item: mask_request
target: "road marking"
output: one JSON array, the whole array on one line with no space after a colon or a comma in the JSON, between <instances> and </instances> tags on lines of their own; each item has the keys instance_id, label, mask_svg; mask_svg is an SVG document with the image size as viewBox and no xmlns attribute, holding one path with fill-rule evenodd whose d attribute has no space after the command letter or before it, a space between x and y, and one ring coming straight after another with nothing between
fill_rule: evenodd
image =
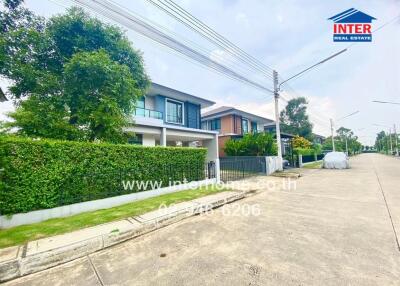
<instances>
[{"instance_id":1,"label":"road marking","mask_svg":"<svg viewBox=\"0 0 400 286\"><path fill-rule=\"evenodd\" d=\"M377 171L375 167L375 162L373 159L373 167L381 192L381 193L383 197L388 214L392 227L395 238L395 239L397 246L399 252L400 250L400 245L396 230L394 224L390 210L388 205L384 191L379 177Z\"/></svg>"}]
</instances>

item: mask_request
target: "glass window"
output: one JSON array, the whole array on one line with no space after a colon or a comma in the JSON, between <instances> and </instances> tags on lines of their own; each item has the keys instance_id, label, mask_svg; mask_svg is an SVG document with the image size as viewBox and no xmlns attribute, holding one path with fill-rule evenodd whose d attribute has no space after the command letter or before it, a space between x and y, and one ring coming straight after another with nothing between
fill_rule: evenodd
<instances>
[{"instance_id":1,"label":"glass window","mask_svg":"<svg viewBox=\"0 0 400 286\"><path fill-rule=\"evenodd\" d=\"M210 121L210 129L213 130L220 130L221 128L221 120L219 119L214 119Z\"/></svg>"},{"instance_id":2,"label":"glass window","mask_svg":"<svg viewBox=\"0 0 400 286\"><path fill-rule=\"evenodd\" d=\"M249 132L249 129L248 120L244 118L242 118L242 134L245 134Z\"/></svg>"},{"instance_id":3,"label":"glass window","mask_svg":"<svg viewBox=\"0 0 400 286\"><path fill-rule=\"evenodd\" d=\"M145 108L145 99L146 98L142 97L138 99L137 102L136 106L140 108Z\"/></svg>"},{"instance_id":4,"label":"glass window","mask_svg":"<svg viewBox=\"0 0 400 286\"><path fill-rule=\"evenodd\" d=\"M145 99L146 98L142 97L138 99L136 103L135 114L135 115L142 116L144 117L145 115Z\"/></svg>"},{"instance_id":5,"label":"glass window","mask_svg":"<svg viewBox=\"0 0 400 286\"><path fill-rule=\"evenodd\" d=\"M181 124L183 124L183 104L180 102L172 101L167 99L166 107L167 115L167 122Z\"/></svg>"},{"instance_id":6,"label":"glass window","mask_svg":"<svg viewBox=\"0 0 400 286\"><path fill-rule=\"evenodd\" d=\"M201 128L204 130L208 130L208 121L202 121L201 124Z\"/></svg>"},{"instance_id":7,"label":"glass window","mask_svg":"<svg viewBox=\"0 0 400 286\"><path fill-rule=\"evenodd\" d=\"M137 145L142 145L143 143L143 135L141 134L136 134L135 136L128 139L128 143L130 144Z\"/></svg>"},{"instance_id":8,"label":"glass window","mask_svg":"<svg viewBox=\"0 0 400 286\"><path fill-rule=\"evenodd\" d=\"M253 122L255 121L251 122L251 125L252 133L257 133L258 132L257 127L257 122Z\"/></svg>"}]
</instances>

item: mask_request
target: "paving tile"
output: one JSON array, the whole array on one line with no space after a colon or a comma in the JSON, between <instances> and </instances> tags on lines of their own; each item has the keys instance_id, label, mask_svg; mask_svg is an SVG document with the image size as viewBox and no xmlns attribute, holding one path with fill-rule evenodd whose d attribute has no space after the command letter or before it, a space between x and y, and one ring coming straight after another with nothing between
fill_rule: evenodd
<instances>
[{"instance_id":1,"label":"paving tile","mask_svg":"<svg viewBox=\"0 0 400 286\"><path fill-rule=\"evenodd\" d=\"M3 284L9 286L42 286L49 285L53 286L64 285L77 285L81 286L92 285L101 285L90 263L86 257L85 257L63 265L56 267L37 273Z\"/></svg>"},{"instance_id":2,"label":"paving tile","mask_svg":"<svg viewBox=\"0 0 400 286\"><path fill-rule=\"evenodd\" d=\"M178 213L183 213L195 208L198 204L191 201L192 202L185 202L176 204L169 207L163 208L135 217L135 219L141 222L146 222L156 220L158 219L176 215Z\"/></svg>"},{"instance_id":3,"label":"paving tile","mask_svg":"<svg viewBox=\"0 0 400 286\"><path fill-rule=\"evenodd\" d=\"M11 246L13 247L3 248L5 249L0 249L0 263L8 261L14 259L16 259L18 255L19 249L21 247L17 246Z\"/></svg>"},{"instance_id":4,"label":"paving tile","mask_svg":"<svg viewBox=\"0 0 400 286\"><path fill-rule=\"evenodd\" d=\"M61 247L75 243L93 238L97 236L114 232L122 232L127 231L134 228L141 227L140 223L126 220L123 220L83 229L62 235L59 235L34 241L28 243L27 250L26 254L27 256L42 252Z\"/></svg>"}]
</instances>

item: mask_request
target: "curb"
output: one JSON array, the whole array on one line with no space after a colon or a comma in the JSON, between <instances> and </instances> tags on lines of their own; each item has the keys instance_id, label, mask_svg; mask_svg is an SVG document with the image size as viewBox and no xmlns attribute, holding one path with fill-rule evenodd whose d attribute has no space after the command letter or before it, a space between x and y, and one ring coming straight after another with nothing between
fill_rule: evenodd
<instances>
[{"instance_id":1,"label":"curb","mask_svg":"<svg viewBox=\"0 0 400 286\"><path fill-rule=\"evenodd\" d=\"M148 220L144 217L152 212L139 216L126 219L133 223L131 228L100 235L84 240L33 254L27 255L27 245L10 247L16 254L12 257L0 263L0 282L4 282L66 263L112 246L140 236L195 215L197 215L255 194L258 192L252 191L243 191L233 194L229 194L224 198L218 197L214 200L205 203L201 201L216 195L207 196L186 202L195 204L194 205L168 213ZM7 251L7 248L2 250Z\"/></svg>"}]
</instances>

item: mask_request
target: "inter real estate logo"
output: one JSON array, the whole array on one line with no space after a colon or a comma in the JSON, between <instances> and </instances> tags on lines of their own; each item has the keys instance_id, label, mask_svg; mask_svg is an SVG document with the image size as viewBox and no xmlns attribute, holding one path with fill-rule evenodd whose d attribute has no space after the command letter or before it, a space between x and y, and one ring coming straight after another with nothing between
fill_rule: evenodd
<instances>
[{"instance_id":1,"label":"inter real estate logo","mask_svg":"<svg viewBox=\"0 0 400 286\"><path fill-rule=\"evenodd\" d=\"M372 26L372 21L377 19L373 17L353 8L351 8L328 19L329 20L333 20L334 23L333 28L333 42L372 42L372 34L371 30Z\"/></svg>"}]
</instances>

